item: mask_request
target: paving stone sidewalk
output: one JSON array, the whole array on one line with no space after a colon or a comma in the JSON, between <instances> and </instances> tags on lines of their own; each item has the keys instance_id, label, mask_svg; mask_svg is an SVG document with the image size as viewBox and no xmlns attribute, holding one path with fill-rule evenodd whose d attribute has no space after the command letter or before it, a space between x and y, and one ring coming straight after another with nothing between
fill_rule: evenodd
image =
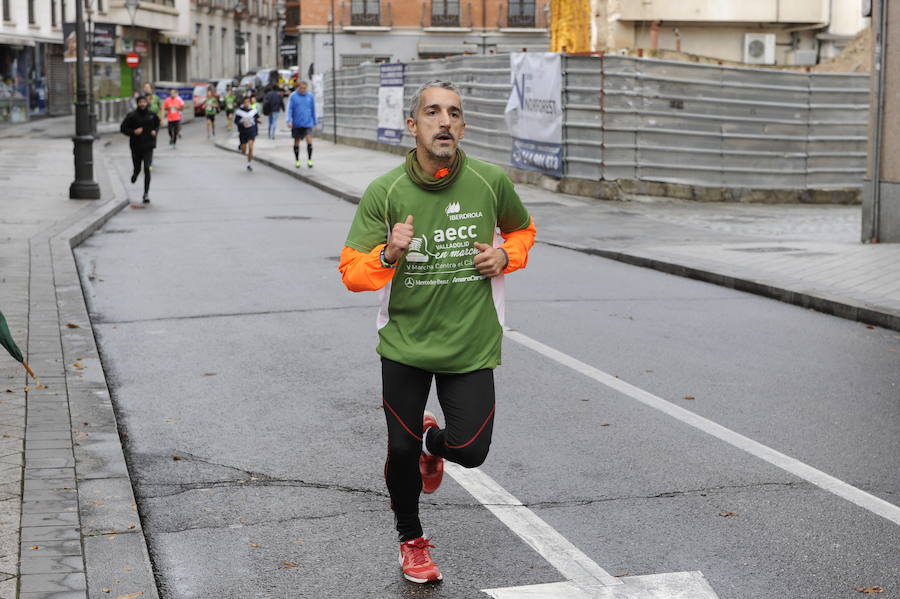
<instances>
[{"instance_id":1,"label":"paving stone sidewalk","mask_svg":"<svg viewBox=\"0 0 900 599\"><path fill-rule=\"evenodd\" d=\"M74 174L71 140L18 138L0 143L0 180L4 181L0 202L0 308L8 318L12 332L42 384L27 377L21 367L7 356L0 356L0 599L77 599L130 596L152 599L158 597L108 390L93 336L71 248L127 203L122 186L106 176L101 152L95 146L95 173L104 197L98 201L72 201L66 196Z\"/></svg>"},{"instance_id":2,"label":"paving stone sidewalk","mask_svg":"<svg viewBox=\"0 0 900 599\"><path fill-rule=\"evenodd\" d=\"M704 203L638 196L628 201L607 201L562 194L529 184L516 187L538 223L539 241L771 297L839 316L900 330L900 244L860 244L861 212L859 206L783 205ZM357 201L370 181L401 163L400 155L334 143L317 138L314 143L314 168L306 168L305 144L301 143L301 168L295 168L289 133L282 124L275 141L260 135L256 144L256 159L351 201ZM220 131L217 146L236 152L237 139ZM234 155L235 168L244 168L244 156Z\"/></svg>"}]
</instances>

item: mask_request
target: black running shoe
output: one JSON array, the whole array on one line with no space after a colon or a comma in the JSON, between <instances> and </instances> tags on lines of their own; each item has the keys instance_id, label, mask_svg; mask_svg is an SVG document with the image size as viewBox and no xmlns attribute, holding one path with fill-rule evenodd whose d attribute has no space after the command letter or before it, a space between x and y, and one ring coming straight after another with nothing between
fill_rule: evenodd
<instances>
[{"instance_id":1,"label":"black running shoe","mask_svg":"<svg viewBox=\"0 0 900 599\"><path fill-rule=\"evenodd\" d=\"M130 179L132 184L134 184L136 181L139 175L140 174L136 172L132 174L131 179Z\"/></svg>"}]
</instances>

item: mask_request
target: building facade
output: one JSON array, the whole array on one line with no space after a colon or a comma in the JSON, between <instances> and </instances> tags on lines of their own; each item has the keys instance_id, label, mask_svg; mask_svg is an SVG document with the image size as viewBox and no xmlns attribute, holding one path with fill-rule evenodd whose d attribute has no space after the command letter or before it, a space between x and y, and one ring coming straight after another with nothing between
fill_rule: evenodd
<instances>
[{"instance_id":1,"label":"building facade","mask_svg":"<svg viewBox=\"0 0 900 599\"><path fill-rule=\"evenodd\" d=\"M548 20L548 0L466 1L462 0L334 0L334 52L336 68L355 66L364 62L408 62L423 59L465 54L489 54L519 51L547 51L549 47ZM325 72L332 68L331 2L288 0L285 31L287 44L296 43L298 50L296 63L304 77L316 72Z\"/></svg>"},{"instance_id":2,"label":"building facade","mask_svg":"<svg viewBox=\"0 0 900 599\"><path fill-rule=\"evenodd\" d=\"M68 113L71 104L68 98L66 68L63 62L63 50L61 6L59 0L0 0L0 124L10 122L21 122L36 116Z\"/></svg>"},{"instance_id":3,"label":"building facade","mask_svg":"<svg viewBox=\"0 0 900 599\"><path fill-rule=\"evenodd\" d=\"M728 61L759 65L811 66L834 56L859 32L868 26L869 19L863 16L863 0L755 0L751 2L696 0L592 0L594 15L594 50L627 51L638 48L648 50L669 50Z\"/></svg>"}]
</instances>

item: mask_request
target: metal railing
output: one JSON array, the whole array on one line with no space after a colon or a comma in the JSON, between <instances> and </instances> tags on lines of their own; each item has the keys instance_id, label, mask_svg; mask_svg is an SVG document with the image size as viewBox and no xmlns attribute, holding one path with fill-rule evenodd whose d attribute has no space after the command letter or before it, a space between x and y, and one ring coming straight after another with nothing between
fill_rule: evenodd
<instances>
[{"instance_id":1,"label":"metal railing","mask_svg":"<svg viewBox=\"0 0 900 599\"><path fill-rule=\"evenodd\" d=\"M392 27L392 6L390 2L379 2L375 0L368 0L365 6L360 5L358 0L345 0L341 2L340 13L339 26L344 27ZM372 7L378 9L373 12Z\"/></svg>"},{"instance_id":2,"label":"metal railing","mask_svg":"<svg viewBox=\"0 0 900 599\"><path fill-rule=\"evenodd\" d=\"M855 74L817 74L716 66L616 56L563 56L563 88L565 176L596 181L635 180L714 187L766 189L861 189L865 175L868 110L868 75ZM476 55L415 62L405 65L405 101L407 105L416 88L428 79L451 79L461 88L467 125L463 148L475 157L504 165L510 165L511 139L505 123L504 111L511 87L508 55ZM377 141L378 65L367 65L337 71L337 129L340 136ZM325 106L330 107L331 74L326 74ZM405 133L402 142L411 148L415 141ZM326 110L326 131L331 131L330 111Z\"/></svg>"},{"instance_id":3,"label":"metal railing","mask_svg":"<svg viewBox=\"0 0 900 599\"><path fill-rule=\"evenodd\" d=\"M422 4L422 14L420 22L421 27L436 27L469 28L473 27L471 2L464 2L460 0L431 0Z\"/></svg>"},{"instance_id":4,"label":"metal railing","mask_svg":"<svg viewBox=\"0 0 900 599\"><path fill-rule=\"evenodd\" d=\"M500 5L498 11L497 28L502 29L532 28L545 29L548 27L548 5L544 2L536 1L532 3L519 4L514 2Z\"/></svg>"}]
</instances>

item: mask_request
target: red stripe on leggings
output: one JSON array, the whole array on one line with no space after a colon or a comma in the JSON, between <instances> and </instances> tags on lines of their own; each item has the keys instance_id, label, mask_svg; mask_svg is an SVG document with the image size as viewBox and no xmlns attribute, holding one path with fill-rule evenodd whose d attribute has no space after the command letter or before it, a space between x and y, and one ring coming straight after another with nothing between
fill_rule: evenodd
<instances>
[{"instance_id":1,"label":"red stripe on leggings","mask_svg":"<svg viewBox=\"0 0 900 599\"><path fill-rule=\"evenodd\" d=\"M402 420L392 407L388 404L384 398L382 398L383 403L390 411L405 430L416 439L420 441L422 440L422 437L415 434L410 429Z\"/></svg>"},{"instance_id":2,"label":"red stripe on leggings","mask_svg":"<svg viewBox=\"0 0 900 599\"><path fill-rule=\"evenodd\" d=\"M462 445L452 446L445 443L445 446L450 449L458 449L463 448L469 445L476 440L483 430L494 414L495 405L484 422L475 434L469 441Z\"/></svg>"}]
</instances>

